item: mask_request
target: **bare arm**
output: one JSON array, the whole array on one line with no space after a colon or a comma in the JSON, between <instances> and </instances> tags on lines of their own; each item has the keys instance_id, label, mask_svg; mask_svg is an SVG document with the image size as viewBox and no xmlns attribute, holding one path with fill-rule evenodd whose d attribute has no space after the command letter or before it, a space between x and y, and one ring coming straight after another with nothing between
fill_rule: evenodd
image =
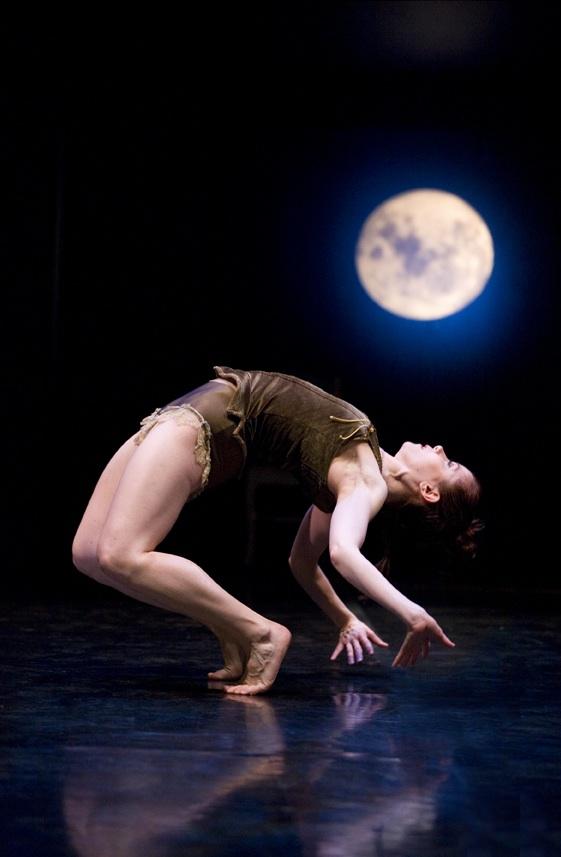
<instances>
[{"instance_id":1,"label":"bare arm","mask_svg":"<svg viewBox=\"0 0 561 857\"><path fill-rule=\"evenodd\" d=\"M289 564L295 578L311 598L341 631L341 638L345 641L340 645L346 649L350 664L363 659L363 648L372 653L374 643L381 646L387 645L374 631L359 620L346 606L336 593L327 577L317 562L328 546L331 515L323 512L313 505L307 512L300 526L292 548ZM336 649L332 656L336 657L342 649Z\"/></svg>"},{"instance_id":2,"label":"bare arm","mask_svg":"<svg viewBox=\"0 0 561 857\"><path fill-rule=\"evenodd\" d=\"M342 484L338 493L337 505L332 515L329 538L330 557L335 568L354 586L361 592L402 619L407 627L406 637L393 663L394 667L413 665L419 657L424 657L428 654L431 640L437 640L448 646L454 645L433 618L419 605L409 599L393 586L361 552L369 522L383 506L386 498L385 485L378 480L364 480L357 477Z\"/></svg>"},{"instance_id":3,"label":"bare arm","mask_svg":"<svg viewBox=\"0 0 561 857\"><path fill-rule=\"evenodd\" d=\"M410 623L422 610L420 606L411 601L395 588L360 551L365 539L369 522L381 508L385 499L385 493L382 487L358 482L355 486L343 489L339 496L332 518L329 539L330 558L335 568L358 590L398 616L406 623Z\"/></svg>"},{"instance_id":4,"label":"bare arm","mask_svg":"<svg viewBox=\"0 0 561 857\"><path fill-rule=\"evenodd\" d=\"M289 564L294 577L320 609L341 629L354 615L339 598L328 579L317 562L328 546L331 515L311 506L305 514L295 539L289 559Z\"/></svg>"}]
</instances>

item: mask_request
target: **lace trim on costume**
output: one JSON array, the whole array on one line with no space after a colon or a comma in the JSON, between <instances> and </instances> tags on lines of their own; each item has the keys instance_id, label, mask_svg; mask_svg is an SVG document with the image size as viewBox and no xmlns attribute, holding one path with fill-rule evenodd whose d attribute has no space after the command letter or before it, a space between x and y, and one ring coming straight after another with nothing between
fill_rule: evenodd
<instances>
[{"instance_id":1,"label":"lace trim on costume","mask_svg":"<svg viewBox=\"0 0 561 857\"><path fill-rule=\"evenodd\" d=\"M348 424L359 423L351 433L345 436L344 437L341 433L338 438L344 441L348 440L355 436L361 429L366 428L369 434L374 434L374 428L369 420L364 418L354 419L349 419L341 418L331 415L329 416L330 420L337 422Z\"/></svg>"},{"instance_id":2,"label":"lace trim on costume","mask_svg":"<svg viewBox=\"0 0 561 857\"><path fill-rule=\"evenodd\" d=\"M196 462L203 469L200 489L192 495L190 499L199 495L205 488L208 482L211 466L211 453L210 448L211 430L209 425L200 412L187 402L180 405L172 405L157 409L151 414L142 419L140 424L141 428L134 438L135 445L139 445L158 422L170 418L174 420L177 425L189 425L198 429L198 433L194 453Z\"/></svg>"}]
</instances>

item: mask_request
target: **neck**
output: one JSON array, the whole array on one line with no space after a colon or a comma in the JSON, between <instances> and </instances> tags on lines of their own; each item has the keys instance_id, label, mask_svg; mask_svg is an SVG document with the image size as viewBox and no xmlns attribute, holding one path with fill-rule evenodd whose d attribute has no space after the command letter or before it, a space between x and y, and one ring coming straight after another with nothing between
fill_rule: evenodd
<instances>
[{"instance_id":1,"label":"neck","mask_svg":"<svg viewBox=\"0 0 561 857\"><path fill-rule=\"evenodd\" d=\"M388 490L388 496L386 502L390 505L402 505L407 502L410 497L410 490L404 482L404 478L408 473L407 468L396 458L388 453L384 450L380 449L382 460L382 475L386 483Z\"/></svg>"}]
</instances>

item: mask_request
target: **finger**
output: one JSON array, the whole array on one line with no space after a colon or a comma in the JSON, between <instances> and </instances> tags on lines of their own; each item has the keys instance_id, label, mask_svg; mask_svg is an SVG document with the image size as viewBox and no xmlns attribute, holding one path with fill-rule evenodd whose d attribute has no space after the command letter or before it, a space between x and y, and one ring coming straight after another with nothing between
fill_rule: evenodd
<instances>
[{"instance_id":1,"label":"finger","mask_svg":"<svg viewBox=\"0 0 561 857\"><path fill-rule=\"evenodd\" d=\"M430 652L430 641L428 640L424 640L423 645L423 658L429 657L428 656Z\"/></svg>"},{"instance_id":2,"label":"finger","mask_svg":"<svg viewBox=\"0 0 561 857\"><path fill-rule=\"evenodd\" d=\"M420 653L421 652L417 651L411 654L408 662L406 666L411 667L415 666L420 657Z\"/></svg>"},{"instance_id":3,"label":"finger","mask_svg":"<svg viewBox=\"0 0 561 857\"><path fill-rule=\"evenodd\" d=\"M388 647L389 644L377 635L373 630L368 628L367 633L368 637L375 643L380 646L384 647Z\"/></svg>"},{"instance_id":4,"label":"finger","mask_svg":"<svg viewBox=\"0 0 561 857\"><path fill-rule=\"evenodd\" d=\"M449 647L455 647L455 643L449 638L447 636L439 626L437 626L437 635L439 640L445 645Z\"/></svg>"},{"instance_id":5,"label":"finger","mask_svg":"<svg viewBox=\"0 0 561 857\"><path fill-rule=\"evenodd\" d=\"M371 641L367 635L360 639L361 644L366 651L371 655L374 654L375 649Z\"/></svg>"},{"instance_id":6,"label":"finger","mask_svg":"<svg viewBox=\"0 0 561 857\"><path fill-rule=\"evenodd\" d=\"M355 659L355 663L363 661L363 654L361 645L358 639L354 638L353 637L352 644L354 651Z\"/></svg>"},{"instance_id":7,"label":"finger","mask_svg":"<svg viewBox=\"0 0 561 857\"><path fill-rule=\"evenodd\" d=\"M403 654L400 660L399 666L404 667L402 668L407 668L412 665L412 659L411 661L412 656L410 650L406 649Z\"/></svg>"},{"instance_id":8,"label":"finger","mask_svg":"<svg viewBox=\"0 0 561 857\"><path fill-rule=\"evenodd\" d=\"M342 643L338 642L333 652L330 657L330 660L335 660L339 655L343 649L344 647Z\"/></svg>"},{"instance_id":9,"label":"finger","mask_svg":"<svg viewBox=\"0 0 561 857\"><path fill-rule=\"evenodd\" d=\"M418 650L414 641L409 640L404 643L402 656L400 660L399 666L406 668L414 665L418 656Z\"/></svg>"},{"instance_id":10,"label":"finger","mask_svg":"<svg viewBox=\"0 0 561 857\"><path fill-rule=\"evenodd\" d=\"M405 644L403 644L394 659L392 663L392 667L397 667L404 666L405 650Z\"/></svg>"},{"instance_id":11,"label":"finger","mask_svg":"<svg viewBox=\"0 0 561 857\"><path fill-rule=\"evenodd\" d=\"M352 645L350 641L346 644L347 657L349 665L350 664L354 664L354 650Z\"/></svg>"}]
</instances>

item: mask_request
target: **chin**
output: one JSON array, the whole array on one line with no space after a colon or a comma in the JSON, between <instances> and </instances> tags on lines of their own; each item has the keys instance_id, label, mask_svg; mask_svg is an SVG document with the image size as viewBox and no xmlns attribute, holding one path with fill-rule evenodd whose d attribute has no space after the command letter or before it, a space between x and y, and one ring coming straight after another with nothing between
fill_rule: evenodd
<instances>
[{"instance_id":1,"label":"chin","mask_svg":"<svg viewBox=\"0 0 561 857\"><path fill-rule=\"evenodd\" d=\"M399 449L397 454L412 448L419 448L423 445L422 444L409 441L405 441Z\"/></svg>"}]
</instances>

